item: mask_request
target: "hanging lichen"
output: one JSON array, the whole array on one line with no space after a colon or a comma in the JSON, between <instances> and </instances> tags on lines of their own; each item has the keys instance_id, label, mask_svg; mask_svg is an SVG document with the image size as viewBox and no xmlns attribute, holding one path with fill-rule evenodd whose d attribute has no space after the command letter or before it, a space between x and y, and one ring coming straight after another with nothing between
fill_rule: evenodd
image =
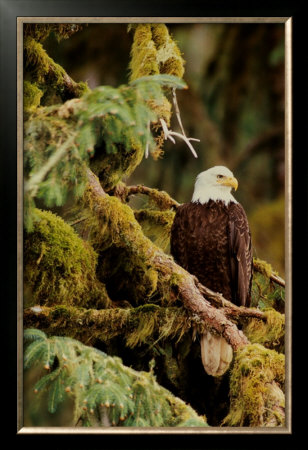
<instances>
[{"instance_id":1,"label":"hanging lichen","mask_svg":"<svg viewBox=\"0 0 308 450\"><path fill-rule=\"evenodd\" d=\"M134 41L132 46L130 67L131 71L131 81L141 77L161 73L172 75L182 78L184 71L184 61L177 45L170 35L168 29L165 24L139 24L134 27Z\"/></svg>"},{"instance_id":2,"label":"hanging lichen","mask_svg":"<svg viewBox=\"0 0 308 450\"><path fill-rule=\"evenodd\" d=\"M159 74L159 68L156 55L157 51L154 43L152 39L152 29L150 24L138 24L135 29L134 34L134 40L132 45L130 66L131 74L130 79L133 80L140 78L144 76Z\"/></svg>"},{"instance_id":3,"label":"hanging lichen","mask_svg":"<svg viewBox=\"0 0 308 450\"><path fill-rule=\"evenodd\" d=\"M182 79L184 72L184 61L180 50L176 43L172 38L169 33L167 26L164 24L152 24L152 37L156 47L157 51L157 55L156 57L159 65L159 69L160 73L165 73L176 76Z\"/></svg>"},{"instance_id":4,"label":"hanging lichen","mask_svg":"<svg viewBox=\"0 0 308 450\"><path fill-rule=\"evenodd\" d=\"M285 369L285 359L284 355L265 348L259 344L250 344L240 349L236 354L231 372L230 383L230 411L228 415L224 420L223 425L232 426L248 426L252 427L265 426L269 427L274 426L284 426L284 415L285 401L283 391L284 391Z\"/></svg>"},{"instance_id":5,"label":"hanging lichen","mask_svg":"<svg viewBox=\"0 0 308 450\"><path fill-rule=\"evenodd\" d=\"M133 30L134 36L131 52L130 71L130 80L133 81L139 78L151 75L162 74L167 74L182 78L184 73L184 64L185 62L177 45L170 35L168 29L165 24L138 24L129 28ZM168 126L170 125L171 113L171 104L166 96L163 103L159 103L152 101L148 104L157 114L159 118L164 120ZM155 159L159 158L163 153L163 145L164 139L160 121L153 125L153 130L157 132L156 141L156 147L152 154Z\"/></svg>"},{"instance_id":6,"label":"hanging lichen","mask_svg":"<svg viewBox=\"0 0 308 450\"><path fill-rule=\"evenodd\" d=\"M182 307L163 307L153 304L148 304L135 308L123 308L89 309L64 304L51 307L41 306L30 307L25 310L24 320L27 327L34 327L38 322L42 323L40 327L46 333L63 335L77 339L92 346L98 342L108 342L117 336L122 336L126 346L132 348L145 344L149 345L169 339L179 341L191 329L192 319Z\"/></svg>"},{"instance_id":7,"label":"hanging lichen","mask_svg":"<svg viewBox=\"0 0 308 450\"><path fill-rule=\"evenodd\" d=\"M96 278L97 255L89 245L77 236L74 230L59 217L50 212L36 209L33 231L25 235L24 252L24 278L25 288L31 295L26 296L25 306L28 306L27 296L31 305L35 304L50 305L59 304L104 307L111 303L105 288Z\"/></svg>"}]
</instances>

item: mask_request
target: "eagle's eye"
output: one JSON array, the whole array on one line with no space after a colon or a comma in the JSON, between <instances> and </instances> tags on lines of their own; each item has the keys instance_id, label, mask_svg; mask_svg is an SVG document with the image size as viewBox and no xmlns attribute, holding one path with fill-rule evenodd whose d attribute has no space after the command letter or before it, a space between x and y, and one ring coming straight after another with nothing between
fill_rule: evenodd
<instances>
[{"instance_id":1,"label":"eagle's eye","mask_svg":"<svg viewBox=\"0 0 308 450\"><path fill-rule=\"evenodd\" d=\"M217 175L218 180L219 179L223 178L223 175Z\"/></svg>"}]
</instances>

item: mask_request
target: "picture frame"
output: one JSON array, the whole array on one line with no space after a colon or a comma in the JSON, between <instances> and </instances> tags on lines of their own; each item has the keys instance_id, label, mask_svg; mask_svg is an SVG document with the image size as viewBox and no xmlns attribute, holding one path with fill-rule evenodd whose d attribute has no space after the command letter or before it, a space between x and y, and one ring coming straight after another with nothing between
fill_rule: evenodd
<instances>
[{"instance_id":1,"label":"picture frame","mask_svg":"<svg viewBox=\"0 0 308 450\"><path fill-rule=\"evenodd\" d=\"M186 23L200 22L213 23L272 23L276 21L285 24L286 45L285 49L286 63L285 80L286 94L285 101L286 111L285 134L287 168L286 173L286 288L286 297L291 300L287 304L286 316L287 320L286 351L289 355L286 367L287 374L286 393L286 427L279 429L243 429L239 430L217 429L201 431L192 429L178 430L172 430L172 434L231 434L292 434L292 372L291 368L292 360L292 327L291 323L292 313L292 287L293 282L292 263L293 254L292 241L292 213L293 181L292 177L293 165L292 144L293 140L292 109L292 24L293 20L291 16L275 17L200 17L158 17L154 16L92 17L80 16L76 17L64 16L32 16L16 15L17 21L16 25L17 37L17 151L16 159L17 173L17 183L16 188L17 202L17 302L15 311L17 319L17 340L16 347L18 359L18 378L19 382L17 407L18 411L18 434L84 434L88 435L94 433L89 429L27 429L22 426L22 389L21 385L22 375L22 296L22 262L23 258L22 249L22 193L23 189L22 180L22 105L22 40L21 35L22 25L31 21L40 22L80 22L115 23L148 22L178 23L182 21ZM171 434L170 430L157 429L145 430L112 429L114 430L95 430L94 434L158 434ZM11 61L15 59L11 55Z\"/></svg>"}]
</instances>

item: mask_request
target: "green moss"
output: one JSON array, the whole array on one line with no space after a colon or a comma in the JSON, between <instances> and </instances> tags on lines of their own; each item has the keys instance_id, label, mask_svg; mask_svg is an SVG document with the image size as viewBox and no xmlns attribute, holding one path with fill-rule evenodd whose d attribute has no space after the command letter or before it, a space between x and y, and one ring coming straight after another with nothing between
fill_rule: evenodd
<instances>
[{"instance_id":1,"label":"green moss","mask_svg":"<svg viewBox=\"0 0 308 450\"><path fill-rule=\"evenodd\" d=\"M258 272L269 278L274 272L271 265L265 261L255 258L254 259L254 266Z\"/></svg>"},{"instance_id":2,"label":"green moss","mask_svg":"<svg viewBox=\"0 0 308 450\"><path fill-rule=\"evenodd\" d=\"M93 215L92 222L85 225L90 229L89 239L94 248L100 255L100 262L98 268L98 273L101 279L112 282L114 276L117 284L116 288L125 292L125 298L131 301L144 303L157 289L158 274L154 267L152 267L151 260L157 249L143 234L141 227L135 219L133 211L129 206L122 204L118 198L107 196L96 199L94 205L92 199L93 195L92 188L90 187L85 191L84 200L85 205L89 207Z\"/></svg>"},{"instance_id":3,"label":"green moss","mask_svg":"<svg viewBox=\"0 0 308 450\"><path fill-rule=\"evenodd\" d=\"M158 50L163 46L164 46L169 39L169 33L168 29L165 24L152 24L152 36L156 46Z\"/></svg>"},{"instance_id":4,"label":"green moss","mask_svg":"<svg viewBox=\"0 0 308 450\"><path fill-rule=\"evenodd\" d=\"M198 416L192 408L180 399L176 397L168 396L168 401L170 405L172 412L172 417L169 422L168 426L192 427L201 427L208 426L206 417L204 414L202 417Z\"/></svg>"},{"instance_id":5,"label":"green moss","mask_svg":"<svg viewBox=\"0 0 308 450\"><path fill-rule=\"evenodd\" d=\"M134 41L132 46L130 67L131 73L130 78L132 81L141 77L162 73L178 76L181 79L184 73L184 61L177 45L169 34L168 29L165 24L138 24L134 30Z\"/></svg>"},{"instance_id":6,"label":"green moss","mask_svg":"<svg viewBox=\"0 0 308 450\"><path fill-rule=\"evenodd\" d=\"M155 45L152 39L152 33L150 24L138 24L134 32L134 40L131 51L130 72L131 70L130 79L132 81L141 77L151 75L159 74L159 70L158 65L156 58L156 50Z\"/></svg>"},{"instance_id":7,"label":"green moss","mask_svg":"<svg viewBox=\"0 0 308 450\"><path fill-rule=\"evenodd\" d=\"M43 93L41 89L39 89L35 83L33 84L28 81L24 81L23 100L23 105L25 110L27 111L31 111L36 109L40 104L41 97L43 96Z\"/></svg>"},{"instance_id":8,"label":"green moss","mask_svg":"<svg viewBox=\"0 0 308 450\"><path fill-rule=\"evenodd\" d=\"M79 97L89 90L87 84L83 82L79 83L74 82L67 74L64 69L51 58L47 54L41 43L36 41L33 37L29 36L24 39L25 70L32 83L36 83L44 93L44 101L46 105L48 101L48 97L56 95L60 96L62 100L66 100L70 98Z\"/></svg>"},{"instance_id":9,"label":"green moss","mask_svg":"<svg viewBox=\"0 0 308 450\"><path fill-rule=\"evenodd\" d=\"M280 313L275 310L271 308L264 311L266 318L266 322L256 319L252 319L244 326L243 331L251 343L258 343L263 345L267 348L275 349L277 351L284 351L285 320L285 315Z\"/></svg>"},{"instance_id":10,"label":"green moss","mask_svg":"<svg viewBox=\"0 0 308 450\"><path fill-rule=\"evenodd\" d=\"M83 28L83 24L73 24L71 23L67 24L47 23L49 24L42 23L38 23L34 24L26 23L24 26L24 36L27 37L29 36L40 42L44 41L50 34L50 33L54 33L58 41L62 39L67 39L71 36L78 31Z\"/></svg>"},{"instance_id":11,"label":"green moss","mask_svg":"<svg viewBox=\"0 0 308 450\"><path fill-rule=\"evenodd\" d=\"M130 71L130 80L133 81L141 77L159 74L167 74L176 76L182 78L184 71L184 61L177 45L169 34L168 29L165 24L138 24L130 28L134 31L134 38L131 52ZM165 96L165 100L159 104L152 101L149 102L149 106L155 111L158 117L164 119L168 126L170 125L171 113L171 104ZM155 123L152 129L158 133L155 139L156 143L156 148L152 150L152 154L155 159L159 158L163 152L162 148L164 140L160 122Z\"/></svg>"},{"instance_id":12,"label":"green moss","mask_svg":"<svg viewBox=\"0 0 308 450\"><path fill-rule=\"evenodd\" d=\"M90 168L99 178L102 186L107 192L113 189L121 181L123 177L127 177L131 175L142 160L144 155L144 149L141 145L137 144L135 140L131 138L130 144L126 149L123 145L117 144L117 152L111 155L107 153L106 148L103 146L96 149L94 157L90 161Z\"/></svg>"},{"instance_id":13,"label":"green moss","mask_svg":"<svg viewBox=\"0 0 308 450\"><path fill-rule=\"evenodd\" d=\"M49 308L42 306L39 317L31 308L26 308L24 316L24 322L27 327L37 326L39 320L41 329L48 333L63 335L80 340L82 342L93 345L97 342L109 343L114 337L121 336L127 347L134 348L143 344L155 345L159 342L165 343L170 339L180 343L193 324L185 309L181 307L162 307L152 304L133 308L113 308L98 310L66 305L55 305Z\"/></svg>"},{"instance_id":14,"label":"green moss","mask_svg":"<svg viewBox=\"0 0 308 450\"><path fill-rule=\"evenodd\" d=\"M80 233L87 235L91 244L99 256L97 271L99 279L106 284L110 296L119 300L128 300L133 306L160 301L163 306L172 305L177 299L177 287L171 283L173 275L172 268L164 264L159 264L159 255L163 253L160 248L153 244L144 234L140 225L135 219L133 210L127 205L122 203L118 198L107 195L97 195L95 188L89 184L84 194L81 207L86 209L86 213L91 219L83 222L84 228Z\"/></svg>"},{"instance_id":15,"label":"green moss","mask_svg":"<svg viewBox=\"0 0 308 450\"><path fill-rule=\"evenodd\" d=\"M181 54L180 50L175 42L169 34L168 29L165 24L156 24L152 26L152 34L157 50L157 59L159 66L159 72L177 76L177 77L182 78L184 73L184 61Z\"/></svg>"},{"instance_id":16,"label":"green moss","mask_svg":"<svg viewBox=\"0 0 308 450\"><path fill-rule=\"evenodd\" d=\"M172 106L169 100L165 97L164 97L162 102L155 102L154 100L150 100L149 99L148 104L152 110L153 109L159 118L164 119L167 125L170 126L171 112ZM154 123L153 129L156 130L157 126L156 127ZM160 125L159 123L158 126Z\"/></svg>"},{"instance_id":17,"label":"green moss","mask_svg":"<svg viewBox=\"0 0 308 450\"><path fill-rule=\"evenodd\" d=\"M46 305L58 304L77 305L96 305L96 307L104 307L110 302L104 285L96 280L96 273L97 255L90 246L79 238L72 228L59 217L49 212L36 209L35 214L36 218L33 225L33 232L27 233L25 237L24 254L25 265L24 274L25 286L32 292L30 303Z\"/></svg>"},{"instance_id":18,"label":"green moss","mask_svg":"<svg viewBox=\"0 0 308 450\"><path fill-rule=\"evenodd\" d=\"M160 71L162 73L164 73L176 76L180 78L183 76L184 72L183 64L179 58L175 57L172 56L165 60L165 61L161 62Z\"/></svg>"},{"instance_id":19,"label":"green moss","mask_svg":"<svg viewBox=\"0 0 308 450\"><path fill-rule=\"evenodd\" d=\"M134 211L135 216L137 220L140 224L144 233L153 243L159 247L166 253L170 253L170 235L171 229L175 214L175 212L170 210L161 211L146 209Z\"/></svg>"},{"instance_id":20,"label":"green moss","mask_svg":"<svg viewBox=\"0 0 308 450\"><path fill-rule=\"evenodd\" d=\"M284 395L283 395L285 375L285 359L283 355L271 350L265 348L259 344L250 344L237 351L231 372L230 383L230 411L223 424L229 426L284 426Z\"/></svg>"},{"instance_id":21,"label":"green moss","mask_svg":"<svg viewBox=\"0 0 308 450\"><path fill-rule=\"evenodd\" d=\"M179 341L183 336L191 327L191 322L185 310L182 308L170 307L172 308L163 308L156 305L142 305L141 307L133 309L130 313L130 328L133 324L134 329L129 334L126 339L127 345L132 348L138 345L149 342L156 343L162 339L175 338Z\"/></svg>"}]
</instances>

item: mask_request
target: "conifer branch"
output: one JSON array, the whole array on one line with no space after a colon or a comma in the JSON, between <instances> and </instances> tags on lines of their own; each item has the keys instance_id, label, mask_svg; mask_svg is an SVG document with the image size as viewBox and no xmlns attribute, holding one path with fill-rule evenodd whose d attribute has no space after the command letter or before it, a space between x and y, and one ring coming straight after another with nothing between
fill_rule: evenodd
<instances>
[{"instance_id":1,"label":"conifer branch","mask_svg":"<svg viewBox=\"0 0 308 450\"><path fill-rule=\"evenodd\" d=\"M69 397L74 400L74 408L72 420L75 424L80 422L82 426L167 426L195 426L204 427L208 426L205 417L201 417L188 405L158 383L153 372L153 364L149 372L139 372L124 365L119 357L112 357L101 351L84 345L73 339L56 336L49 338L42 331L34 329L27 329L24 334L26 345L24 360L25 367L30 368L37 363L46 370L34 386L34 392L38 399L47 403L46 407L50 413L55 413L62 402ZM43 396L44 392L48 394L48 402ZM107 420L102 421L102 416L106 416ZM57 359L57 367L52 363Z\"/></svg>"},{"instance_id":2,"label":"conifer branch","mask_svg":"<svg viewBox=\"0 0 308 450\"><path fill-rule=\"evenodd\" d=\"M45 165L41 167L39 171L30 176L29 180L25 184L25 193L31 192L34 197L40 184L44 179L50 170L58 164L58 163L68 150L75 139L75 135L71 135L56 151L49 159L45 164Z\"/></svg>"}]
</instances>

